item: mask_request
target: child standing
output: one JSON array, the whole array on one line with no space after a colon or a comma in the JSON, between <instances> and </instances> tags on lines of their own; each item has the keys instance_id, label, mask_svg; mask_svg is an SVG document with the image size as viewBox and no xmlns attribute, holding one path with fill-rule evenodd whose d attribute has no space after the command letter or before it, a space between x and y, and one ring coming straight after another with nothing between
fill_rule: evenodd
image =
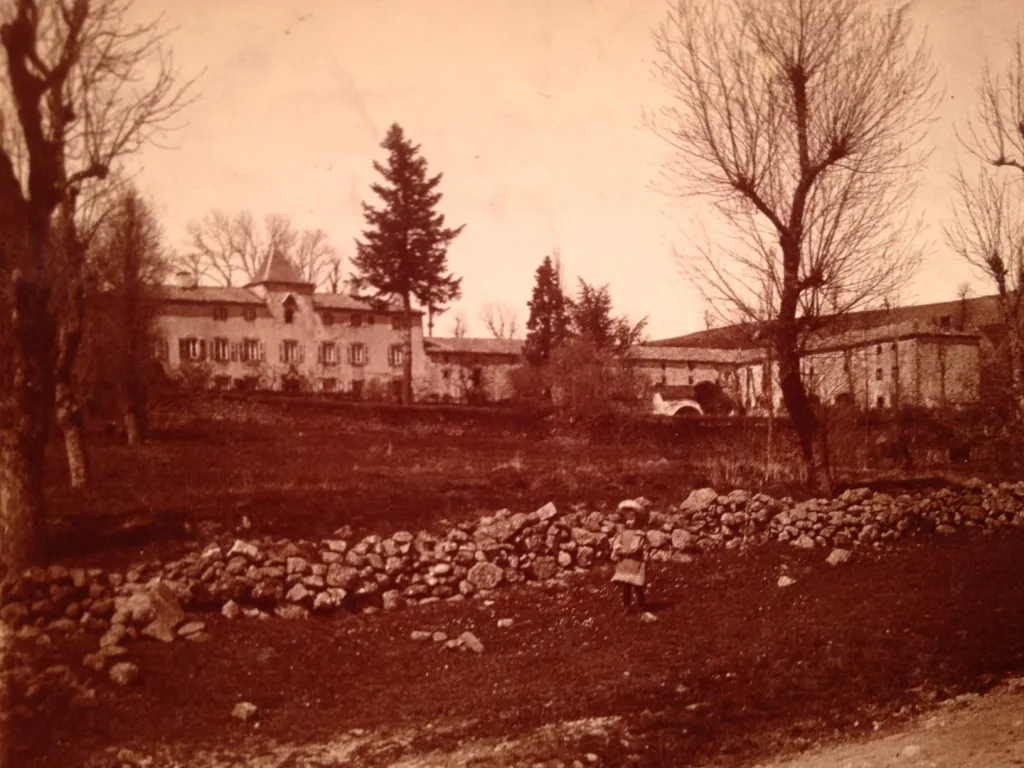
<instances>
[{"instance_id":1,"label":"child standing","mask_svg":"<svg viewBox=\"0 0 1024 768\"><path fill-rule=\"evenodd\" d=\"M637 606L642 610L645 605L646 565L646 531L649 521L649 513L643 508L633 508L626 527L614 540L611 553L612 559L618 562L611 582L621 584L625 608L630 609L634 595Z\"/></svg>"}]
</instances>

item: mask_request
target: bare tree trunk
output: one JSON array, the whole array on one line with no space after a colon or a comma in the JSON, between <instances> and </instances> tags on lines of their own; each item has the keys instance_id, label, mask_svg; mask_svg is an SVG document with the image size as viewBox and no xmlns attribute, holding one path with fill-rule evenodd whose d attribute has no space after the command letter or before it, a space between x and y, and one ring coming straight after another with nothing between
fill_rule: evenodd
<instances>
[{"instance_id":1,"label":"bare tree trunk","mask_svg":"<svg viewBox=\"0 0 1024 768\"><path fill-rule=\"evenodd\" d=\"M90 474L89 470L90 466L84 433L84 420L81 408L68 382L62 380L56 384L56 419L63 436L70 484L73 489L81 489L88 484Z\"/></svg>"},{"instance_id":2,"label":"bare tree trunk","mask_svg":"<svg viewBox=\"0 0 1024 768\"><path fill-rule=\"evenodd\" d=\"M60 324L57 340L57 359L54 374L56 398L56 421L63 434L71 487L78 490L88 484L89 464L84 433L84 418L74 388L74 363L82 341L84 311L84 247L79 239L74 218L76 205L75 193L70 193L61 206L61 253L64 259L61 271L65 284L65 306L59 314Z\"/></svg>"},{"instance_id":3,"label":"bare tree trunk","mask_svg":"<svg viewBox=\"0 0 1024 768\"><path fill-rule=\"evenodd\" d=\"M780 388L798 438L807 474L807 485L814 492L825 498L832 495L831 469L828 460L827 437L807 395L801 378L800 367L800 357L795 340L787 344L779 344L778 353ZM795 330L786 330L781 323L780 335L788 333L795 334Z\"/></svg>"},{"instance_id":4,"label":"bare tree trunk","mask_svg":"<svg viewBox=\"0 0 1024 768\"><path fill-rule=\"evenodd\" d=\"M14 304L12 318L4 344L9 370L0 372L6 391L0 401L0 581L8 573L17 573L43 557L45 546L44 459L53 400L52 355L55 334L52 320L46 311L37 309L48 305L48 291L43 283L20 279L16 274L11 297Z\"/></svg>"},{"instance_id":5,"label":"bare tree trunk","mask_svg":"<svg viewBox=\"0 0 1024 768\"><path fill-rule=\"evenodd\" d=\"M403 343L403 373L402 402L406 405L413 404L413 384L412 379L413 371L412 350L413 352L412 335L413 335L411 301L410 297L407 292L403 297L403 306L405 317Z\"/></svg>"}]
</instances>

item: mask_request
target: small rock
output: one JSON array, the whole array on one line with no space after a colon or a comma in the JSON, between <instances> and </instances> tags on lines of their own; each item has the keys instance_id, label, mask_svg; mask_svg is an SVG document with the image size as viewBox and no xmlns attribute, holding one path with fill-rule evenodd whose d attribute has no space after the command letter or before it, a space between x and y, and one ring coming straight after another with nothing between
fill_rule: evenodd
<instances>
[{"instance_id":1,"label":"small rock","mask_svg":"<svg viewBox=\"0 0 1024 768\"><path fill-rule=\"evenodd\" d=\"M259 559L260 555L259 549L254 545L248 542L241 540L236 540L227 553L227 557L230 558L236 555L240 555L254 561Z\"/></svg>"},{"instance_id":2,"label":"small rock","mask_svg":"<svg viewBox=\"0 0 1024 768\"><path fill-rule=\"evenodd\" d=\"M467 573L466 579L474 586L480 589L494 589L500 584L504 577L504 573L501 567L493 563L484 561L476 563Z\"/></svg>"},{"instance_id":3,"label":"small rock","mask_svg":"<svg viewBox=\"0 0 1024 768\"><path fill-rule=\"evenodd\" d=\"M139 676L139 669L134 663L128 662L118 662L111 667L109 673L110 679L116 684L120 686L128 686L135 682Z\"/></svg>"},{"instance_id":4,"label":"small rock","mask_svg":"<svg viewBox=\"0 0 1024 768\"><path fill-rule=\"evenodd\" d=\"M222 607L221 613L225 618L232 619L238 618L241 613L241 608L235 601L229 600Z\"/></svg>"},{"instance_id":5,"label":"small rock","mask_svg":"<svg viewBox=\"0 0 1024 768\"><path fill-rule=\"evenodd\" d=\"M816 546L813 538L806 534L803 534L791 542L791 545L803 549L812 549Z\"/></svg>"},{"instance_id":6,"label":"small rock","mask_svg":"<svg viewBox=\"0 0 1024 768\"><path fill-rule=\"evenodd\" d=\"M835 548L826 559L827 563L834 566L849 561L852 553L848 550L839 548Z\"/></svg>"},{"instance_id":7,"label":"small rock","mask_svg":"<svg viewBox=\"0 0 1024 768\"><path fill-rule=\"evenodd\" d=\"M301 606L294 604L278 605L274 610L274 614L279 618L286 620L304 620L309 618L309 611Z\"/></svg>"},{"instance_id":8,"label":"small rock","mask_svg":"<svg viewBox=\"0 0 1024 768\"><path fill-rule=\"evenodd\" d=\"M243 722L249 722L257 718L259 713L258 707L250 702L240 702L234 706L231 716Z\"/></svg>"},{"instance_id":9,"label":"small rock","mask_svg":"<svg viewBox=\"0 0 1024 768\"><path fill-rule=\"evenodd\" d=\"M178 629L178 636L184 638L194 635L201 632L205 629L205 622L199 621L192 621L184 624Z\"/></svg>"},{"instance_id":10,"label":"small rock","mask_svg":"<svg viewBox=\"0 0 1024 768\"><path fill-rule=\"evenodd\" d=\"M513 626L513 618L502 618L497 621L498 628L509 628Z\"/></svg>"},{"instance_id":11,"label":"small rock","mask_svg":"<svg viewBox=\"0 0 1024 768\"><path fill-rule=\"evenodd\" d=\"M787 575L779 576L778 583L777 581L779 587L787 587L792 585L796 583L795 579L792 578Z\"/></svg>"},{"instance_id":12,"label":"small rock","mask_svg":"<svg viewBox=\"0 0 1024 768\"><path fill-rule=\"evenodd\" d=\"M431 636L432 642L442 642L447 641L448 637L446 633L442 631L435 631Z\"/></svg>"},{"instance_id":13,"label":"small rock","mask_svg":"<svg viewBox=\"0 0 1024 768\"><path fill-rule=\"evenodd\" d=\"M484 652L484 647L482 643L472 632L466 631L460 635L459 640L461 645L468 650L478 654Z\"/></svg>"},{"instance_id":14,"label":"small rock","mask_svg":"<svg viewBox=\"0 0 1024 768\"><path fill-rule=\"evenodd\" d=\"M911 744L903 748L900 753L901 757L912 758L920 755L922 750L920 746L915 744Z\"/></svg>"},{"instance_id":15,"label":"small rock","mask_svg":"<svg viewBox=\"0 0 1024 768\"><path fill-rule=\"evenodd\" d=\"M645 612L640 615L640 620L645 623L653 623L657 621L656 615L650 612Z\"/></svg>"},{"instance_id":16,"label":"small rock","mask_svg":"<svg viewBox=\"0 0 1024 768\"><path fill-rule=\"evenodd\" d=\"M428 641L432 639L432 633L427 631L417 630L413 630L410 637L414 641Z\"/></svg>"}]
</instances>

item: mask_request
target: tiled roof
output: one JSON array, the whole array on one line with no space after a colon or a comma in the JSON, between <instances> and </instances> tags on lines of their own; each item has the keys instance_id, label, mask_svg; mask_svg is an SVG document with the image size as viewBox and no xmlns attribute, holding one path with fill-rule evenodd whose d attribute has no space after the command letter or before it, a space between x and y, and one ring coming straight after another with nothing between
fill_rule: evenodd
<instances>
[{"instance_id":1,"label":"tiled roof","mask_svg":"<svg viewBox=\"0 0 1024 768\"><path fill-rule=\"evenodd\" d=\"M448 338L431 337L423 339L427 352L463 354L481 354L511 356L518 356L522 353L524 345L523 340L484 338Z\"/></svg>"},{"instance_id":2,"label":"tiled roof","mask_svg":"<svg viewBox=\"0 0 1024 768\"><path fill-rule=\"evenodd\" d=\"M313 306L318 309L376 311L389 312L401 312L401 302L395 301L379 305L368 298L354 297L348 294L331 294L317 293L313 295Z\"/></svg>"},{"instance_id":3,"label":"tiled roof","mask_svg":"<svg viewBox=\"0 0 1024 768\"><path fill-rule=\"evenodd\" d=\"M189 288L170 285L163 285L156 288L156 296L161 299L167 301L195 303L265 305L264 300L247 288L211 286L200 286Z\"/></svg>"},{"instance_id":4,"label":"tiled roof","mask_svg":"<svg viewBox=\"0 0 1024 768\"><path fill-rule=\"evenodd\" d=\"M998 324L1000 320L997 296L984 296L969 299L882 309L861 311L833 319L829 331L832 335L897 324L918 322L918 331L924 332L929 328L938 328L942 317L949 317L953 326L958 327L962 315L968 328L987 328ZM739 349L752 345L757 326L747 323L724 327L706 330L651 342L651 346L696 347L723 349Z\"/></svg>"},{"instance_id":5,"label":"tiled roof","mask_svg":"<svg viewBox=\"0 0 1024 768\"><path fill-rule=\"evenodd\" d=\"M644 345L631 348L628 353L629 358L637 361L657 363L701 363L724 364L744 364L759 358L760 352L756 349L747 348L739 349L725 349L694 347L677 347Z\"/></svg>"},{"instance_id":6,"label":"tiled roof","mask_svg":"<svg viewBox=\"0 0 1024 768\"><path fill-rule=\"evenodd\" d=\"M274 251L267 258L261 266L250 285L256 285L264 283L274 283L304 285L311 285L301 278L293 263L282 252Z\"/></svg>"}]
</instances>

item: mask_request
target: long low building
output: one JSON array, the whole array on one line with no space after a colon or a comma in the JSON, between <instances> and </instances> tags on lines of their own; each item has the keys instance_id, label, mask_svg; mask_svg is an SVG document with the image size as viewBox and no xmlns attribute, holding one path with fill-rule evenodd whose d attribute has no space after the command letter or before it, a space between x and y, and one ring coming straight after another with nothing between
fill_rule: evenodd
<instances>
[{"instance_id":1,"label":"long low building","mask_svg":"<svg viewBox=\"0 0 1024 768\"><path fill-rule=\"evenodd\" d=\"M471 338L424 338L422 312L406 312L397 304L379 305L351 290L341 294L320 293L300 279L289 260L276 253L267 259L256 278L244 287L203 287L184 274L176 285L159 288L154 315L154 354L169 375L203 387L281 389L345 394L354 398L381 399L398 397L403 382L406 327L411 328L413 385L417 400L463 402L501 402L514 396L513 376L523 362L523 341ZM999 317L992 296L978 299L860 313L843 318L830 332L809 340L802 362L804 378L813 394L827 404L848 402L866 408L911 404L924 406L965 405L979 401L983 343L992 344ZM762 413L783 408L776 361L754 328L739 324L632 347L625 360L656 388L714 386L745 413Z\"/></svg>"}]
</instances>

